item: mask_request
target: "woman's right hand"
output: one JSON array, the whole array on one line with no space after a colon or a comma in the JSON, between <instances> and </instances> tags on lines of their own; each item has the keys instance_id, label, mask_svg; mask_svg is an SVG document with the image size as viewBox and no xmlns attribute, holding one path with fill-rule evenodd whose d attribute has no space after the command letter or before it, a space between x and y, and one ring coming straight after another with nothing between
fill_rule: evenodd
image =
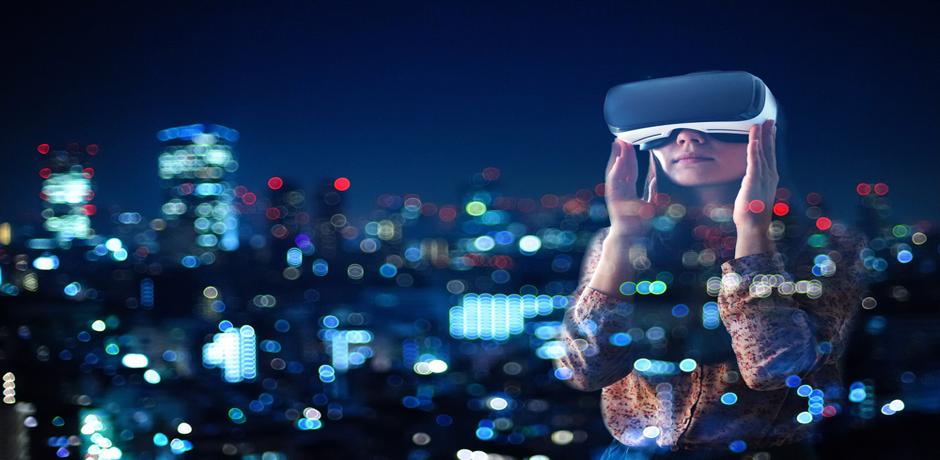
<instances>
[{"instance_id":1,"label":"woman's right hand","mask_svg":"<svg viewBox=\"0 0 940 460\"><path fill-rule=\"evenodd\" d=\"M649 202L636 195L636 183L639 176L635 149L633 145L616 138L612 145L611 155L607 167L605 179L605 197L609 218L611 223L610 234L618 236L644 236L651 227L651 221L655 214L655 207L652 203L656 192L656 180L655 173L650 182L648 192ZM650 159L655 162L655 157Z\"/></svg>"}]
</instances>

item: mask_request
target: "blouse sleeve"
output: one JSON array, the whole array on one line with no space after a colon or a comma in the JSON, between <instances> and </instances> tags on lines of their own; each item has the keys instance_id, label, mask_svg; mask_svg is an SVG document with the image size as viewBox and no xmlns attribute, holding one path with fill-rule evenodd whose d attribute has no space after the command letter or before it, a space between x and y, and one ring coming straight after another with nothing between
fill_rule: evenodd
<instances>
[{"instance_id":1,"label":"blouse sleeve","mask_svg":"<svg viewBox=\"0 0 940 460\"><path fill-rule=\"evenodd\" d=\"M604 241L610 227L604 227L592 237L584 256L578 287L570 297L572 301L565 312L561 330L564 354L554 359L554 365L568 385L581 391L593 391L609 385L621 379L630 373L633 364L630 358L633 346L612 343L611 336L619 332L624 333L632 326L632 312L627 303L620 297L597 290L588 286L599 261Z\"/></svg>"},{"instance_id":2,"label":"blouse sleeve","mask_svg":"<svg viewBox=\"0 0 940 460\"><path fill-rule=\"evenodd\" d=\"M750 255L727 261L722 264L722 281L718 296L719 314L731 338L739 369L746 386L756 390L770 390L783 388L788 375L804 377L828 361L838 359L842 352L850 323L867 289L866 271L859 253L868 245L864 234L853 232L838 237L831 236L833 243L829 249L804 248L789 265L795 271L787 271L783 254L773 251ZM807 279L794 279L793 272L803 274Z\"/></svg>"}]
</instances>

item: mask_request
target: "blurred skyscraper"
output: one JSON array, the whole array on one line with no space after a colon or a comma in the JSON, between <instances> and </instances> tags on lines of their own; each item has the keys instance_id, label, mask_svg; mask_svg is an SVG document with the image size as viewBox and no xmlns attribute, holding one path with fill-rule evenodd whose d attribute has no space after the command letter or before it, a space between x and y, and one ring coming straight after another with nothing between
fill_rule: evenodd
<instances>
[{"instance_id":1,"label":"blurred skyscraper","mask_svg":"<svg viewBox=\"0 0 940 460\"><path fill-rule=\"evenodd\" d=\"M77 143L68 143L64 150L52 150L49 144L42 144L37 147L38 152L42 155L41 168L38 175L44 180L40 196L44 203L42 214L44 221L44 228L53 233L53 238L60 247L68 247L73 239L87 239L94 235L89 216L96 214L96 207L90 202L94 198L93 183L94 169L89 166L90 158L98 153L98 145L90 144L83 148Z\"/></svg>"},{"instance_id":2,"label":"blurred skyscraper","mask_svg":"<svg viewBox=\"0 0 940 460\"><path fill-rule=\"evenodd\" d=\"M238 248L238 218L236 209L233 205L234 192L228 180L239 167L232 148L238 137L238 132L225 126L208 124L195 124L165 129L156 134L165 147L159 157L159 173L165 184L165 201L161 208L166 224L161 241L161 249L188 267L214 263L216 249L231 251Z\"/></svg>"},{"instance_id":3,"label":"blurred skyscraper","mask_svg":"<svg viewBox=\"0 0 940 460\"><path fill-rule=\"evenodd\" d=\"M315 223L315 246L319 255L329 258L335 256L340 243L340 231L347 223L347 217L343 212L343 200L345 192L349 187L348 179L341 177L336 179L323 178L317 190Z\"/></svg>"},{"instance_id":4,"label":"blurred skyscraper","mask_svg":"<svg viewBox=\"0 0 940 460\"><path fill-rule=\"evenodd\" d=\"M292 244L299 233L307 233L311 217L307 211L306 194L304 189L294 182L276 176L268 179L267 186L271 190L269 207L265 211L265 216L269 223L269 232L271 236L279 240L287 241Z\"/></svg>"},{"instance_id":5,"label":"blurred skyscraper","mask_svg":"<svg viewBox=\"0 0 940 460\"><path fill-rule=\"evenodd\" d=\"M30 428L35 427L35 419L31 416L36 412L33 404L21 402L8 402L0 406L0 458L15 460L30 460ZM13 373L6 373L4 377L4 384L12 381L7 379ZM4 390L9 390L6 384ZM9 399L6 395L5 401Z\"/></svg>"}]
</instances>

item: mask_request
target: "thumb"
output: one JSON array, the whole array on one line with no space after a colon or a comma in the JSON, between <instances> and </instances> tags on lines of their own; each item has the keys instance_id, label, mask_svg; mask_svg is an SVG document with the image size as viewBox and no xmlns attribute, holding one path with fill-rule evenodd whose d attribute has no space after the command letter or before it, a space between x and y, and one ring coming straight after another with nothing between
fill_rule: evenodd
<instances>
[{"instance_id":1,"label":"thumb","mask_svg":"<svg viewBox=\"0 0 940 460\"><path fill-rule=\"evenodd\" d=\"M653 202L655 198L655 194L657 191L656 185L657 179L656 159L651 149L649 152L649 169L648 173L650 176L650 180L647 191L648 202Z\"/></svg>"},{"instance_id":2,"label":"thumb","mask_svg":"<svg viewBox=\"0 0 940 460\"><path fill-rule=\"evenodd\" d=\"M655 196L657 192L656 184L657 180L658 179L654 176L650 181L649 185L648 194L648 202L653 203L655 199Z\"/></svg>"}]
</instances>

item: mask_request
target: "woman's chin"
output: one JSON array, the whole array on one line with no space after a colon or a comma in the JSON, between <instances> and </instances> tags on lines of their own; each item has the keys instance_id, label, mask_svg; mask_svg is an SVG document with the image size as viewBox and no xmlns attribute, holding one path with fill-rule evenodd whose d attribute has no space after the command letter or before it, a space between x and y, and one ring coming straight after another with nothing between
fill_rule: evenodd
<instances>
[{"instance_id":1,"label":"woman's chin","mask_svg":"<svg viewBox=\"0 0 940 460\"><path fill-rule=\"evenodd\" d=\"M716 178L713 176L709 176L694 174L688 174L682 173L670 179L677 184L686 187L698 187L720 185L724 185L733 182L740 182L743 176L741 177L723 178Z\"/></svg>"},{"instance_id":2,"label":"woman's chin","mask_svg":"<svg viewBox=\"0 0 940 460\"><path fill-rule=\"evenodd\" d=\"M716 182L712 177L704 177L696 175L680 174L672 180L677 184L686 187L692 187L712 185L721 182Z\"/></svg>"}]
</instances>

